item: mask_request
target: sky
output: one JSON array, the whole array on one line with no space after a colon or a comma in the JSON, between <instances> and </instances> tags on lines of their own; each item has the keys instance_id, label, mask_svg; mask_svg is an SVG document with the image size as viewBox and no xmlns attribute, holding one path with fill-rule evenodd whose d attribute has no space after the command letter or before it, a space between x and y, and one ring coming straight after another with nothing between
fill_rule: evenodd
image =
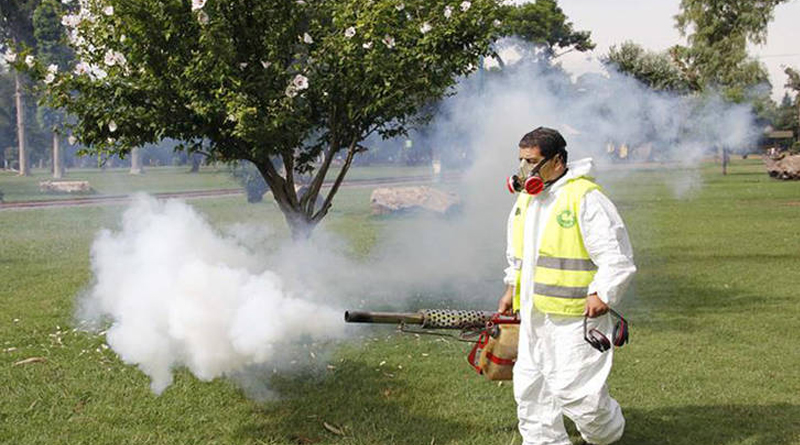
<instances>
[{"instance_id":1,"label":"sky","mask_svg":"<svg viewBox=\"0 0 800 445\"><path fill-rule=\"evenodd\" d=\"M673 16L679 12L680 0L559 0L559 4L576 30L589 30L597 47L593 51L584 53L572 52L558 59L566 70L576 76L588 72L604 72L598 59L608 52L609 46L631 40L651 50L663 50L677 43L686 43L675 28ZM773 88L773 99L780 100L784 94L786 78L782 66L789 65L800 68L800 0L792 0L776 7L774 20L769 25L766 45L750 47L750 54L757 57L767 66Z\"/></svg>"}]
</instances>

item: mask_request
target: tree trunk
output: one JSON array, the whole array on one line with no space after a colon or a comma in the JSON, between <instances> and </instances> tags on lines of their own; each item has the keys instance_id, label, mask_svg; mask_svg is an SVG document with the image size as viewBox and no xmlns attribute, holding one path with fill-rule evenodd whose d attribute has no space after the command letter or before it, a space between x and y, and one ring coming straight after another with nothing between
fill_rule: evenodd
<instances>
[{"instance_id":1,"label":"tree trunk","mask_svg":"<svg viewBox=\"0 0 800 445\"><path fill-rule=\"evenodd\" d=\"M143 170L141 164L141 157L140 148L137 147L132 149L130 153L131 159L131 165L130 174L135 175L139 175L143 173Z\"/></svg>"},{"instance_id":2,"label":"tree trunk","mask_svg":"<svg viewBox=\"0 0 800 445\"><path fill-rule=\"evenodd\" d=\"M190 173L198 173L202 160L202 155L198 153L192 153L190 154L191 168Z\"/></svg>"},{"instance_id":3,"label":"tree trunk","mask_svg":"<svg viewBox=\"0 0 800 445\"><path fill-rule=\"evenodd\" d=\"M305 192L299 197L295 189L293 164L294 160L291 155L283 156L285 171L282 175L276 170L272 161L268 159L263 162L254 163L268 185L291 231L293 239L297 241L308 239L316 225L325 217L332 206L332 200L342 183L352 164L354 156L362 150L354 140L347 149L347 157L322 204L318 205L317 199L334 156L339 151L338 146L334 144L327 150L323 161L310 185L305 188Z\"/></svg>"},{"instance_id":4,"label":"tree trunk","mask_svg":"<svg viewBox=\"0 0 800 445\"><path fill-rule=\"evenodd\" d=\"M61 179L63 176L63 170L62 155L60 145L60 136L58 132L54 130L53 135L53 144L52 149L53 161L53 179Z\"/></svg>"},{"instance_id":5,"label":"tree trunk","mask_svg":"<svg viewBox=\"0 0 800 445\"><path fill-rule=\"evenodd\" d=\"M729 161L729 157L728 153L727 148L722 148L722 173L723 175L727 175L727 168Z\"/></svg>"},{"instance_id":6,"label":"tree trunk","mask_svg":"<svg viewBox=\"0 0 800 445\"><path fill-rule=\"evenodd\" d=\"M26 145L25 116L24 100L21 82L20 74L15 71L15 92L17 115L17 133L18 141L19 163L19 175L26 176L30 174L27 155Z\"/></svg>"}]
</instances>

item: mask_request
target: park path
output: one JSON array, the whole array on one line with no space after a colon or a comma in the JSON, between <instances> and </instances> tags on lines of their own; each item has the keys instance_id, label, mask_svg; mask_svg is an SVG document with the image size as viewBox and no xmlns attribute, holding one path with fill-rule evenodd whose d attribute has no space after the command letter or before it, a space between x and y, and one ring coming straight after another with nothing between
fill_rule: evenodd
<instances>
[{"instance_id":1,"label":"park path","mask_svg":"<svg viewBox=\"0 0 800 445\"><path fill-rule=\"evenodd\" d=\"M16 210L61 207L92 206L123 204L132 201L137 193L123 195L104 195L46 200L20 201L0 203L0 210ZM342 188L361 188L381 186L390 186L432 183L438 180L447 182L457 178L458 174L443 174L439 179L430 175L399 177L395 178L383 178L348 180L342 183ZM175 192L155 193L148 194L160 200L173 199L190 199L223 197L244 194L244 190L240 188L228 188L224 189L215 189ZM324 181L323 188L332 186L332 181Z\"/></svg>"}]
</instances>

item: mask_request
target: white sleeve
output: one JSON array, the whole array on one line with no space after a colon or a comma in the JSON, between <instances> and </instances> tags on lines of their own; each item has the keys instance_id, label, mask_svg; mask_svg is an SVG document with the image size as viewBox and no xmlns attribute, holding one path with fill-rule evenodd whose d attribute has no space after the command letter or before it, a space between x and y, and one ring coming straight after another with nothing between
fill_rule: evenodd
<instances>
[{"instance_id":1,"label":"white sleeve","mask_svg":"<svg viewBox=\"0 0 800 445\"><path fill-rule=\"evenodd\" d=\"M510 212L507 222L507 236L506 257L508 266L504 270L504 283L510 286L514 286L516 281L515 268L515 260L513 242L513 224L515 205Z\"/></svg>"},{"instance_id":2,"label":"white sleeve","mask_svg":"<svg viewBox=\"0 0 800 445\"><path fill-rule=\"evenodd\" d=\"M589 287L588 294L597 293L602 301L612 306L618 303L636 270L633 260L632 247L624 224L615 206L600 190L592 190L585 195L581 207L579 218L581 231L585 246L592 260L598 267L597 273Z\"/></svg>"}]
</instances>

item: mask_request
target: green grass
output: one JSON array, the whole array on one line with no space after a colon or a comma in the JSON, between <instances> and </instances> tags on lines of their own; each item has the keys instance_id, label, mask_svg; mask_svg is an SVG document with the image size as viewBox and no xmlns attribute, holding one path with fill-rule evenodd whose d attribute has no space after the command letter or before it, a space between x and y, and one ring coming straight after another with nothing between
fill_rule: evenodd
<instances>
[{"instance_id":1,"label":"green grass","mask_svg":"<svg viewBox=\"0 0 800 445\"><path fill-rule=\"evenodd\" d=\"M201 382L183 370L177 373L175 384L158 397L150 393L147 378L135 368L122 364L112 352L102 348L103 338L71 330L75 296L89 284L89 247L98 228L116 226L121 206L0 212L0 305L0 444L89 444L146 443L293 444L309 439L332 444L519 444L511 386L481 381L464 362L466 345L432 337L395 334L391 328L363 327L363 337L339 344L329 356L302 373L264 373L276 398L260 402L251 400L230 380ZM710 164L697 172L704 184L679 200L671 190L674 171L624 171L626 177L606 184L630 229L639 272L622 308L632 324L632 342L617 353L609 386L627 415L627 431L620 444L706 444L747 445L800 444L800 357L796 340L800 305L796 292L800 260L800 183L768 179L759 163L738 161L725 178ZM368 216L369 189L343 189L325 225L343 236L356 256L367 253L384 230L402 221ZM218 226L248 220L283 227L282 218L273 204L247 205L241 197L191 201ZM48 361L15 367L12 363L37 355ZM337 436L323 428L323 421L344 429L346 436Z\"/></svg>"},{"instance_id":2,"label":"green grass","mask_svg":"<svg viewBox=\"0 0 800 445\"><path fill-rule=\"evenodd\" d=\"M190 174L187 167L146 167L144 175L129 175L129 169L119 168L102 170L98 169L77 169L68 171L63 180L84 180L89 182L95 195L116 195L134 192L176 192L241 187L235 178L230 175L228 167L220 165L203 167L198 174ZM13 171L0 171L0 190L4 194L3 198L4 202L59 199L68 198L75 195L63 194L47 194L39 191L39 181L53 180L49 170L34 169L29 177L20 177ZM425 175L431 174L430 167L408 167L387 165L381 166L353 167L346 178L352 180ZM333 180L338 172L338 167L332 167L328 174L328 179Z\"/></svg>"}]
</instances>

